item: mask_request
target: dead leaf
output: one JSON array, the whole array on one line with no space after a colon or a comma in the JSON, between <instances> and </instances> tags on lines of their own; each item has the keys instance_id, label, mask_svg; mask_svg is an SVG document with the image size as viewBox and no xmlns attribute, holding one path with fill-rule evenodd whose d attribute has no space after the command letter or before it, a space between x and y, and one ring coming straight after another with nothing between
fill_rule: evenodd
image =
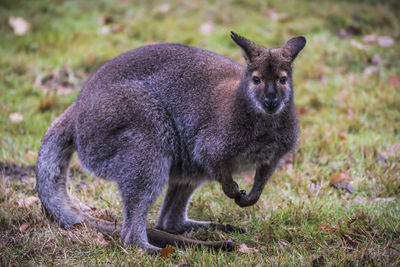
<instances>
[{"instance_id":1,"label":"dead leaf","mask_svg":"<svg viewBox=\"0 0 400 267\"><path fill-rule=\"evenodd\" d=\"M400 74L396 74L398 75L393 75L389 77L389 85L394 88L400 88Z\"/></svg>"},{"instance_id":2,"label":"dead leaf","mask_svg":"<svg viewBox=\"0 0 400 267\"><path fill-rule=\"evenodd\" d=\"M377 43L382 47L391 47L394 43L394 39L392 37L388 36L379 36L377 39Z\"/></svg>"},{"instance_id":3,"label":"dead leaf","mask_svg":"<svg viewBox=\"0 0 400 267\"><path fill-rule=\"evenodd\" d=\"M161 257L165 259L171 257L171 256L175 249L174 247L168 244L167 243L166 247L161 249Z\"/></svg>"},{"instance_id":4,"label":"dead leaf","mask_svg":"<svg viewBox=\"0 0 400 267\"><path fill-rule=\"evenodd\" d=\"M299 115L303 115L307 113L307 108L303 105L304 106L300 106L297 110L297 114Z\"/></svg>"},{"instance_id":5,"label":"dead leaf","mask_svg":"<svg viewBox=\"0 0 400 267\"><path fill-rule=\"evenodd\" d=\"M332 175L330 181L330 185L336 188L342 188L346 189L349 193L353 193L354 191L354 190L349 184L349 182L352 180L348 171L342 171L342 172Z\"/></svg>"},{"instance_id":6,"label":"dead leaf","mask_svg":"<svg viewBox=\"0 0 400 267\"><path fill-rule=\"evenodd\" d=\"M104 246L108 245L108 243L104 238L104 236L100 231L97 235L96 242L99 245Z\"/></svg>"},{"instance_id":7,"label":"dead leaf","mask_svg":"<svg viewBox=\"0 0 400 267\"><path fill-rule=\"evenodd\" d=\"M15 35L21 36L28 32L30 30L31 26L26 20L21 17L9 17L8 22L11 28L12 28Z\"/></svg>"},{"instance_id":8,"label":"dead leaf","mask_svg":"<svg viewBox=\"0 0 400 267\"><path fill-rule=\"evenodd\" d=\"M339 132L338 136L340 140L344 140L342 141L347 140L347 136L345 132Z\"/></svg>"},{"instance_id":9,"label":"dead leaf","mask_svg":"<svg viewBox=\"0 0 400 267\"><path fill-rule=\"evenodd\" d=\"M9 115L9 119L11 123L19 123L23 121L24 119L23 115L19 113L12 113Z\"/></svg>"},{"instance_id":10,"label":"dead leaf","mask_svg":"<svg viewBox=\"0 0 400 267\"><path fill-rule=\"evenodd\" d=\"M30 227L30 223L28 222L23 223L19 228L19 231L22 233L26 232L26 230Z\"/></svg>"},{"instance_id":11,"label":"dead leaf","mask_svg":"<svg viewBox=\"0 0 400 267\"><path fill-rule=\"evenodd\" d=\"M239 252L246 253L251 253L258 252L258 249L254 248L251 248L247 247L247 245L243 243L240 246L239 244L238 250Z\"/></svg>"},{"instance_id":12,"label":"dead leaf","mask_svg":"<svg viewBox=\"0 0 400 267\"><path fill-rule=\"evenodd\" d=\"M211 34L215 27L216 26L212 23L214 22L209 21L207 22L206 22L201 25L200 26L199 30L203 35L207 35Z\"/></svg>"},{"instance_id":13,"label":"dead leaf","mask_svg":"<svg viewBox=\"0 0 400 267\"><path fill-rule=\"evenodd\" d=\"M293 227L289 227L291 228L287 228L286 230L289 231L297 231L297 228Z\"/></svg>"}]
</instances>

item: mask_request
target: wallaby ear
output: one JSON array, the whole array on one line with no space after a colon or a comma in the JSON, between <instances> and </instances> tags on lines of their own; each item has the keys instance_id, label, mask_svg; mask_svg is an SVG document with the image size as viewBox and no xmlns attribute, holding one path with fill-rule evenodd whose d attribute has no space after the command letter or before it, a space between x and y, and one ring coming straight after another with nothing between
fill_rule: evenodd
<instances>
[{"instance_id":1,"label":"wallaby ear","mask_svg":"<svg viewBox=\"0 0 400 267\"><path fill-rule=\"evenodd\" d=\"M289 57L290 55L292 61L295 59L298 54L304 47L306 43L306 39L302 36L298 36L300 37L296 37L289 40L283 47L289 54Z\"/></svg>"},{"instance_id":2,"label":"wallaby ear","mask_svg":"<svg viewBox=\"0 0 400 267\"><path fill-rule=\"evenodd\" d=\"M259 56L259 50L256 44L255 44L251 41L233 32L231 32L231 37L234 42L241 48L243 56L245 59L247 64L248 64L253 61L255 57Z\"/></svg>"}]
</instances>

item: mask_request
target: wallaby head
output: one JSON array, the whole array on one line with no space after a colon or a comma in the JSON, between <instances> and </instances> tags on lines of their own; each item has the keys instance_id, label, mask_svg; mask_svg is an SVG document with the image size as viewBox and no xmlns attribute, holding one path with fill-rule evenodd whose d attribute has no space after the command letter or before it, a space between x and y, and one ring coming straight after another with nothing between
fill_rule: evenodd
<instances>
[{"instance_id":1,"label":"wallaby head","mask_svg":"<svg viewBox=\"0 0 400 267\"><path fill-rule=\"evenodd\" d=\"M286 44L279 48L269 49L257 45L251 41L233 32L230 36L241 49L247 64L246 69L242 78L241 85L252 102L255 108L257 113L269 115L278 114L284 109L284 107L292 101L293 90L292 83L292 64L298 53L302 50L306 43L305 37L296 37L289 40Z\"/></svg>"}]
</instances>

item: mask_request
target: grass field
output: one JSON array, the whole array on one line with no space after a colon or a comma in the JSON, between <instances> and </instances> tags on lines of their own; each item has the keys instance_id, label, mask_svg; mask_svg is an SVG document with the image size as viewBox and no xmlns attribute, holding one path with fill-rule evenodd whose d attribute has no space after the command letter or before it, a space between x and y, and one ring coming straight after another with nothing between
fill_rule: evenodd
<instances>
[{"instance_id":1,"label":"grass field","mask_svg":"<svg viewBox=\"0 0 400 267\"><path fill-rule=\"evenodd\" d=\"M174 0L166 4L162 1L77 1L24 1L2 0L0 6L0 266L46 265L107 265L172 266L176 265L203 266L263 266L267 265L342 266L400 266L400 42L400 3L396 1L337 1L251 0L195 1ZM230 234L202 231L187 235L214 240L232 240L258 250L258 252L239 252L210 251L203 248L176 249L169 257L149 256L135 248L124 247L118 236L101 235L94 229L85 227L68 231L61 229L45 217L34 189L35 183L31 165L35 163L41 138L50 124L75 98L87 76L103 63L125 51L153 42L177 42L204 48L232 58L244 64L240 51L229 38L231 29L266 47L280 46L291 37L302 35L307 38L307 45L296 60L294 74L296 101L301 124L300 140L297 148L276 172L256 205L248 208L240 208L224 195L217 183L205 184L194 196L188 213L192 218L233 224L247 229L248 234ZM75 200L97 208L98 215L122 220L122 204L115 186L94 178L80 170L78 161L74 158L69 189ZM9 24L9 17L23 17L30 25L30 30L20 36L15 35ZM150 211L149 226L154 225L161 202L161 197ZM238 181L241 188L251 188L252 180L247 177Z\"/></svg>"}]
</instances>

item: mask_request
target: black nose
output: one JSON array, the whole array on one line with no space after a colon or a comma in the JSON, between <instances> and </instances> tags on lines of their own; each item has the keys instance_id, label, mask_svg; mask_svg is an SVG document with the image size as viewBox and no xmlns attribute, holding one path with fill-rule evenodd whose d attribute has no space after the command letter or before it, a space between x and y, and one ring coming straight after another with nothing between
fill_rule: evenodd
<instances>
[{"instance_id":1,"label":"black nose","mask_svg":"<svg viewBox=\"0 0 400 267\"><path fill-rule=\"evenodd\" d=\"M278 105L278 99L275 95L272 95L265 97L264 102L265 100L265 105L266 105L268 109L273 109L277 107Z\"/></svg>"}]
</instances>

